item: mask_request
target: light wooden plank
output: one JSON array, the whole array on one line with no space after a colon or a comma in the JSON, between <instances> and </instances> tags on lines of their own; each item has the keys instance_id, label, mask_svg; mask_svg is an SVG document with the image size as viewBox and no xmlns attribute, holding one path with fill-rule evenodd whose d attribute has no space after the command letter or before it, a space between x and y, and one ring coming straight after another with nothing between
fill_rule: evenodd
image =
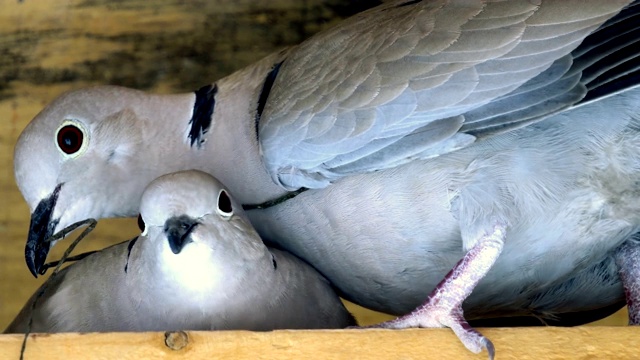
<instances>
[{"instance_id":1,"label":"light wooden plank","mask_svg":"<svg viewBox=\"0 0 640 360\"><path fill-rule=\"evenodd\" d=\"M169 338L177 339L171 349L166 343L166 333L127 333L31 335L26 347L25 358L31 360L66 360L95 358L104 359L180 359L184 358L231 359L308 359L340 360L369 359L486 359L486 351L478 355L468 352L449 329L422 329L418 330L349 330L249 332L243 331L199 332L172 333ZM635 327L595 327L549 328L481 329L491 339L496 347L497 359L637 359L640 342L640 329ZM18 358L22 340L21 335L2 335L0 339L0 359Z\"/></svg>"}]
</instances>

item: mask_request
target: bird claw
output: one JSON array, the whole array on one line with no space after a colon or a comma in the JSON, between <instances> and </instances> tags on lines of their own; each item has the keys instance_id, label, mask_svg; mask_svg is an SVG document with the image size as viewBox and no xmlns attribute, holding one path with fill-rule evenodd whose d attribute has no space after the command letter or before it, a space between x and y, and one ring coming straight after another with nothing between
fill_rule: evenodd
<instances>
[{"instance_id":1,"label":"bird claw","mask_svg":"<svg viewBox=\"0 0 640 360\"><path fill-rule=\"evenodd\" d=\"M441 306L434 305L431 297L427 303L411 313L393 320L374 325L363 327L349 327L352 328L373 328L396 329L403 329L416 327L425 328L430 328L447 327L451 328L466 348L472 352L478 354L485 348L489 355L489 359L493 360L495 356L495 347L491 341L470 326L463 316L462 309L458 307L454 309L447 309Z\"/></svg>"},{"instance_id":2,"label":"bird claw","mask_svg":"<svg viewBox=\"0 0 640 360\"><path fill-rule=\"evenodd\" d=\"M478 283L485 275L493 265L499 256L503 246L506 229L504 224L496 223L492 230L480 236L476 244L454 267L434 289L425 303L417 308L411 313L393 320L367 327L376 328L401 329L415 327L427 328L444 327L450 327L467 349L475 353L480 353L484 348L488 351L490 360L495 357L495 349L490 340L471 327L464 318L461 305Z\"/></svg>"},{"instance_id":3,"label":"bird claw","mask_svg":"<svg viewBox=\"0 0 640 360\"><path fill-rule=\"evenodd\" d=\"M490 360L493 360L495 356L495 348L492 342L486 337L471 327L468 323L462 316L462 312L460 309L460 317L453 316L451 321L455 322L447 325L451 328L466 348L475 354L479 353L484 349L486 349Z\"/></svg>"}]
</instances>

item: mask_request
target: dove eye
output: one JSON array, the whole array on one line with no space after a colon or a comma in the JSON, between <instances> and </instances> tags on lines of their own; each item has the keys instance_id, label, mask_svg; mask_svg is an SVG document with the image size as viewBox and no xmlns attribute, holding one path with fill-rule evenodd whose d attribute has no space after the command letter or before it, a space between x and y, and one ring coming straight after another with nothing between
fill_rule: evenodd
<instances>
[{"instance_id":1,"label":"dove eye","mask_svg":"<svg viewBox=\"0 0 640 360\"><path fill-rule=\"evenodd\" d=\"M142 233L143 236L146 235L146 226L144 221L141 215L142 214L139 214L137 220L137 224L139 228Z\"/></svg>"},{"instance_id":2,"label":"dove eye","mask_svg":"<svg viewBox=\"0 0 640 360\"><path fill-rule=\"evenodd\" d=\"M231 201L228 194L225 190L220 190L218 195L217 206L217 210L218 214L225 218L229 218L233 215L233 211Z\"/></svg>"},{"instance_id":3,"label":"dove eye","mask_svg":"<svg viewBox=\"0 0 640 360\"><path fill-rule=\"evenodd\" d=\"M56 141L58 147L64 154L75 157L79 155L80 151L85 148L85 131L74 121L66 120L68 121L63 122L62 126L57 130Z\"/></svg>"}]
</instances>

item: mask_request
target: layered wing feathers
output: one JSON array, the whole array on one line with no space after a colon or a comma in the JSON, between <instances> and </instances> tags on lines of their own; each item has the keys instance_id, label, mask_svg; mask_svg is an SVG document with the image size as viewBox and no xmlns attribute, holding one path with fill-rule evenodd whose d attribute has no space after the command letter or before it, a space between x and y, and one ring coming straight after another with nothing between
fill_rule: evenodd
<instances>
[{"instance_id":1,"label":"layered wing feathers","mask_svg":"<svg viewBox=\"0 0 640 360\"><path fill-rule=\"evenodd\" d=\"M588 89L581 79L582 71L573 71L573 51L591 33L625 6L630 1L570 0L546 0L540 2L523 0L495 1L463 0L408 1L391 2L362 13L323 33L316 35L292 51L283 63L270 94L258 127L260 144L266 166L275 181L288 189L324 187L341 176L384 169L417 159L437 156L466 146L478 138L520 127L577 103L584 97Z\"/></svg>"}]
</instances>

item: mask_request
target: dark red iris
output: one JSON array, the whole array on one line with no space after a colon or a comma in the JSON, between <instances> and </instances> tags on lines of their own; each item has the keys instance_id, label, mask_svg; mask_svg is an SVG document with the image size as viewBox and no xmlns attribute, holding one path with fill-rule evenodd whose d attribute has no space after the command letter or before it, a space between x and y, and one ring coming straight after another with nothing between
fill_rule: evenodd
<instances>
[{"instance_id":1,"label":"dark red iris","mask_svg":"<svg viewBox=\"0 0 640 360\"><path fill-rule=\"evenodd\" d=\"M57 143L61 150L67 154L71 155L79 151L82 146L83 140L83 133L77 126L73 125L66 125L61 128L58 132L57 137Z\"/></svg>"}]
</instances>

